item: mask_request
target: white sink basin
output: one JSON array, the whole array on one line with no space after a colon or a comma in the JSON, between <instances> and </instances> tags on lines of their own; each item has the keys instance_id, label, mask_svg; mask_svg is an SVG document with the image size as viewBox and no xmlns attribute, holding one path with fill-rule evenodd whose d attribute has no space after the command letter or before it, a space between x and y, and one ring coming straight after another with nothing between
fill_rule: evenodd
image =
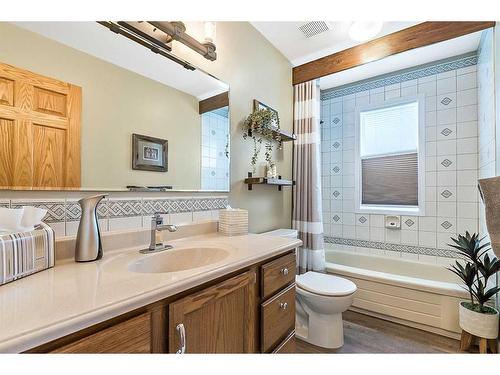
<instances>
[{"instance_id":1,"label":"white sink basin","mask_svg":"<svg viewBox=\"0 0 500 375\"><path fill-rule=\"evenodd\" d=\"M140 273L158 273L175 272L202 267L222 261L229 255L228 251L224 249L216 247L184 247L182 248L175 248L154 254L146 255L141 259L134 262L129 265L129 270Z\"/></svg>"}]
</instances>

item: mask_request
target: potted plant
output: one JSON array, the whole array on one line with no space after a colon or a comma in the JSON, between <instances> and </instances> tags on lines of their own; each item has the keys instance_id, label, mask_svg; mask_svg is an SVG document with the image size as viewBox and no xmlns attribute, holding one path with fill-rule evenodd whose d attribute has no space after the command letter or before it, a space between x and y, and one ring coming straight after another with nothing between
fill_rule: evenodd
<instances>
[{"instance_id":1,"label":"potted plant","mask_svg":"<svg viewBox=\"0 0 500 375\"><path fill-rule=\"evenodd\" d=\"M475 336L490 339L496 339L498 336L499 322L499 311L487 304L500 290L498 286L490 286L488 282L500 269L500 261L495 256L491 257L488 253L490 249L490 243L481 243L485 238L478 239L478 234L466 232L465 236L459 234L458 238L451 238L454 243L448 245L457 249L459 254L463 256L465 264L458 261L448 269L457 275L463 282L470 296L470 301L464 301L459 304L459 323L461 328L465 331Z\"/></svg>"},{"instance_id":2,"label":"potted plant","mask_svg":"<svg viewBox=\"0 0 500 375\"><path fill-rule=\"evenodd\" d=\"M254 144L254 151L251 159L251 163L254 174L255 172L256 164L263 140L266 140L265 149L265 159L269 167L272 163L273 142L278 142L278 148L281 149L282 143L281 136L275 131L279 129L279 118L276 112L267 108L263 108L254 111L243 121L243 138L246 139L250 136L253 140Z\"/></svg>"}]
</instances>

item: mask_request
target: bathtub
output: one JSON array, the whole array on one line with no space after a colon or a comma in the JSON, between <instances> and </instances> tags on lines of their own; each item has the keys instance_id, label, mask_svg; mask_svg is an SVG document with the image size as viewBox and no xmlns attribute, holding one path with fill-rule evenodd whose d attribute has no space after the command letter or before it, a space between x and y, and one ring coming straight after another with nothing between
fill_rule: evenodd
<instances>
[{"instance_id":1,"label":"bathtub","mask_svg":"<svg viewBox=\"0 0 500 375\"><path fill-rule=\"evenodd\" d=\"M457 339L459 338L461 330L458 324L458 306L460 301L469 299L467 292L461 288L459 279L442 265L421 262L392 257L371 255L364 253L356 252L354 247L350 250L341 250L339 245L325 244L326 266L328 272L349 279L355 283L358 287L351 310Z\"/></svg>"}]
</instances>

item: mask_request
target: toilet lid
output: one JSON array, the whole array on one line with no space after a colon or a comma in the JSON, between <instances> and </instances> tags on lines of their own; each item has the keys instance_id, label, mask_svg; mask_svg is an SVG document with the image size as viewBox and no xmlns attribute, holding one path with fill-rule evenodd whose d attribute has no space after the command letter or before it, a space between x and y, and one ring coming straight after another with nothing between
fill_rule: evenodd
<instances>
[{"instance_id":1,"label":"toilet lid","mask_svg":"<svg viewBox=\"0 0 500 375\"><path fill-rule=\"evenodd\" d=\"M304 274L296 276L296 284L301 288L312 293L328 296L343 296L353 294L357 289L356 285L352 282L350 280L332 275L309 271Z\"/></svg>"}]
</instances>

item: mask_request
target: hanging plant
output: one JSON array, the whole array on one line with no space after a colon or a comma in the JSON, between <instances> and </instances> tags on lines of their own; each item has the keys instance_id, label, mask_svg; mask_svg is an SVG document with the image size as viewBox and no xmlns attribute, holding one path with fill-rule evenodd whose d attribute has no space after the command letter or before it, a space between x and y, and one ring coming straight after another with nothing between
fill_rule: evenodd
<instances>
[{"instance_id":1,"label":"hanging plant","mask_svg":"<svg viewBox=\"0 0 500 375\"><path fill-rule=\"evenodd\" d=\"M254 174L256 170L256 165L261 149L262 142L265 140L265 159L269 166L272 164L272 156L275 142L278 144L278 149L282 149L282 142L281 135L276 131L280 129L278 114L274 111L266 108L259 109L250 114L243 122L243 138L246 139L250 136L253 140L254 144L253 156L252 154L251 163Z\"/></svg>"}]
</instances>

